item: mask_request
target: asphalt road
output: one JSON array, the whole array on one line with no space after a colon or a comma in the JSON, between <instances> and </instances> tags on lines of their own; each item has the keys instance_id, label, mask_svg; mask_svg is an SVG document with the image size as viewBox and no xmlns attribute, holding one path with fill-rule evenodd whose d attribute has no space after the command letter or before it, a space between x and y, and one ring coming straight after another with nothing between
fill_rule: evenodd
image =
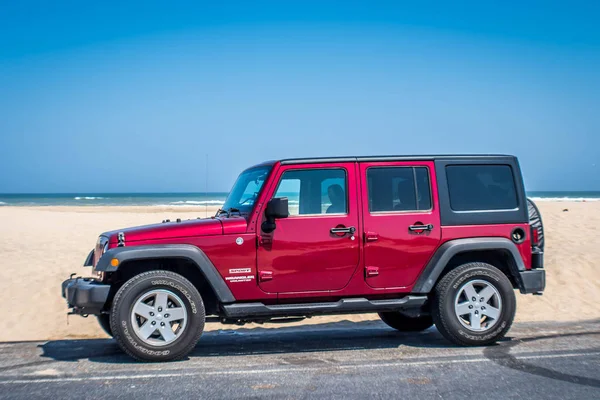
<instances>
[{"instance_id":1,"label":"asphalt road","mask_svg":"<svg viewBox=\"0 0 600 400\"><path fill-rule=\"evenodd\" d=\"M345 322L292 328L227 330L206 333L188 360L179 362L159 364L145 364L132 361L120 351L112 340L77 340L7 343L0 343L0 398L52 398L57 399L104 398L278 398L332 398L341 399L362 398L451 399L455 398L486 399L600 399L600 320L568 324L547 323L515 325L503 343L485 348L462 348L451 345L433 328L423 333L409 335L396 332L380 322L349 323Z\"/></svg>"}]
</instances>

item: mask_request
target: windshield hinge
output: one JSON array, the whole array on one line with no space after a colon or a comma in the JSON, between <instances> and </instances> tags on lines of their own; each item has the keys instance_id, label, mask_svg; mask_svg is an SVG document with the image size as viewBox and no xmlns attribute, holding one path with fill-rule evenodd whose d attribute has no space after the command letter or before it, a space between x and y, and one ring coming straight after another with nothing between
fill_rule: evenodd
<instances>
[{"instance_id":1,"label":"windshield hinge","mask_svg":"<svg viewBox=\"0 0 600 400\"><path fill-rule=\"evenodd\" d=\"M125 245L125 237L124 232L119 232L118 235L118 247L124 247Z\"/></svg>"}]
</instances>

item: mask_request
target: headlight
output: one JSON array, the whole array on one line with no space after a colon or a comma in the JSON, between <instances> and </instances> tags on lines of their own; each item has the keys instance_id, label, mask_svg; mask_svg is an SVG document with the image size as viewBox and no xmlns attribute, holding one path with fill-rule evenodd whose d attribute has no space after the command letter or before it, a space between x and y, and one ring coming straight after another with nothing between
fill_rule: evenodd
<instances>
[{"instance_id":1,"label":"headlight","mask_svg":"<svg viewBox=\"0 0 600 400\"><path fill-rule=\"evenodd\" d=\"M94 267L100 259L108 249L109 239L103 236L99 236L96 243L94 254Z\"/></svg>"}]
</instances>

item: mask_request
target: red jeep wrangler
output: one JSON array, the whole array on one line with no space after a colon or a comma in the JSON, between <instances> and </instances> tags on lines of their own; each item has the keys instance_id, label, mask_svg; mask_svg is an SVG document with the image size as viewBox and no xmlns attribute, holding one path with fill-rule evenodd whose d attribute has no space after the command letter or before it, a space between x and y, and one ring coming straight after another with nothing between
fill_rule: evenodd
<instances>
[{"instance_id":1,"label":"red jeep wrangler","mask_svg":"<svg viewBox=\"0 0 600 400\"><path fill-rule=\"evenodd\" d=\"M458 345L486 345L501 339L511 326L516 310L515 288L522 293L540 294L546 286L543 265L543 228L538 210L526 197L517 158L503 155L461 156L398 156L291 159L261 163L240 173L223 207L214 217L187 221L179 220L103 233L84 264L92 267L92 278L72 278L62 283L62 293L75 314L96 315L103 328L114 337L125 352L138 360L161 361L183 358L193 349L201 335L206 321L240 324L248 322L287 321L314 315L377 312L385 323L400 331L423 331L434 324L442 335Z\"/></svg>"}]
</instances>

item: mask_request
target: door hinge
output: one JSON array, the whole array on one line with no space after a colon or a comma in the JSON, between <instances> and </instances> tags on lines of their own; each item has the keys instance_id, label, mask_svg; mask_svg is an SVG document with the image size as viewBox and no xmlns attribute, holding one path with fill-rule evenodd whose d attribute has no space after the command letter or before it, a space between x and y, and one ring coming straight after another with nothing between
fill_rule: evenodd
<instances>
[{"instance_id":1,"label":"door hinge","mask_svg":"<svg viewBox=\"0 0 600 400\"><path fill-rule=\"evenodd\" d=\"M372 277L378 276L379 274L379 268L374 266L367 266L365 269L365 274L367 278Z\"/></svg>"},{"instance_id":2,"label":"door hinge","mask_svg":"<svg viewBox=\"0 0 600 400\"><path fill-rule=\"evenodd\" d=\"M273 279L273 273L270 271L260 271L259 274L259 281L264 282L269 281Z\"/></svg>"},{"instance_id":3,"label":"door hinge","mask_svg":"<svg viewBox=\"0 0 600 400\"><path fill-rule=\"evenodd\" d=\"M257 248L261 246L269 246L272 242L272 238L267 236L268 237L257 235L256 240L257 240L256 243Z\"/></svg>"},{"instance_id":4,"label":"door hinge","mask_svg":"<svg viewBox=\"0 0 600 400\"><path fill-rule=\"evenodd\" d=\"M379 237L377 233L368 231L369 232L365 232L365 242L372 242L377 241Z\"/></svg>"}]
</instances>

